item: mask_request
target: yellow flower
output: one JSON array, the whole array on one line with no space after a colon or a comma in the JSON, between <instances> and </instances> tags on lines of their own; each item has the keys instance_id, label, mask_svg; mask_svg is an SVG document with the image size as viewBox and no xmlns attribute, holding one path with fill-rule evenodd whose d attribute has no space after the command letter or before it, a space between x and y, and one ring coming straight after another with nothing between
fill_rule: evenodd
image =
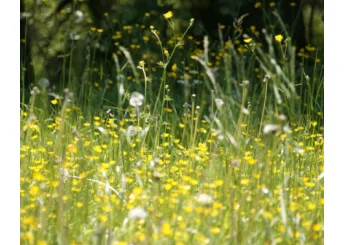
<instances>
[{"instance_id":1,"label":"yellow flower","mask_svg":"<svg viewBox=\"0 0 345 245\"><path fill-rule=\"evenodd\" d=\"M70 144L67 146L67 150L71 153L77 153L77 149L76 145L72 144Z\"/></svg>"},{"instance_id":2,"label":"yellow flower","mask_svg":"<svg viewBox=\"0 0 345 245\"><path fill-rule=\"evenodd\" d=\"M249 179L242 179L241 181L241 185L248 185L250 181Z\"/></svg>"},{"instance_id":3,"label":"yellow flower","mask_svg":"<svg viewBox=\"0 0 345 245\"><path fill-rule=\"evenodd\" d=\"M83 203L81 202L77 202L76 205L77 208L81 208L83 205Z\"/></svg>"},{"instance_id":4,"label":"yellow flower","mask_svg":"<svg viewBox=\"0 0 345 245\"><path fill-rule=\"evenodd\" d=\"M322 225L320 224L314 224L312 228L313 230L313 231L317 232L321 230L322 229Z\"/></svg>"},{"instance_id":5,"label":"yellow flower","mask_svg":"<svg viewBox=\"0 0 345 245\"><path fill-rule=\"evenodd\" d=\"M161 230L163 234L163 235L168 236L172 236L173 234L173 232L171 228L170 224L166 223L164 223L161 228Z\"/></svg>"},{"instance_id":6,"label":"yellow flower","mask_svg":"<svg viewBox=\"0 0 345 245\"><path fill-rule=\"evenodd\" d=\"M173 13L170 11L168 11L168 12L164 14L164 17L167 19L169 19L173 17Z\"/></svg>"},{"instance_id":7,"label":"yellow flower","mask_svg":"<svg viewBox=\"0 0 345 245\"><path fill-rule=\"evenodd\" d=\"M279 34L275 36L275 40L279 42L281 42L283 39L283 35Z\"/></svg>"},{"instance_id":8,"label":"yellow flower","mask_svg":"<svg viewBox=\"0 0 345 245\"><path fill-rule=\"evenodd\" d=\"M52 102L51 103L54 105L55 105L59 102L55 99L50 101Z\"/></svg>"},{"instance_id":9,"label":"yellow flower","mask_svg":"<svg viewBox=\"0 0 345 245\"><path fill-rule=\"evenodd\" d=\"M221 229L217 227L213 227L210 229L211 233L215 234L219 234L221 230L219 230Z\"/></svg>"},{"instance_id":10,"label":"yellow flower","mask_svg":"<svg viewBox=\"0 0 345 245\"><path fill-rule=\"evenodd\" d=\"M175 64L173 64L171 69L172 69L173 72L176 72L177 70L177 65Z\"/></svg>"},{"instance_id":11,"label":"yellow flower","mask_svg":"<svg viewBox=\"0 0 345 245\"><path fill-rule=\"evenodd\" d=\"M246 43L250 43L252 40L252 38L245 38L244 41Z\"/></svg>"},{"instance_id":12,"label":"yellow flower","mask_svg":"<svg viewBox=\"0 0 345 245\"><path fill-rule=\"evenodd\" d=\"M257 2L254 4L254 8L258 8L262 6L261 2Z\"/></svg>"}]
</instances>

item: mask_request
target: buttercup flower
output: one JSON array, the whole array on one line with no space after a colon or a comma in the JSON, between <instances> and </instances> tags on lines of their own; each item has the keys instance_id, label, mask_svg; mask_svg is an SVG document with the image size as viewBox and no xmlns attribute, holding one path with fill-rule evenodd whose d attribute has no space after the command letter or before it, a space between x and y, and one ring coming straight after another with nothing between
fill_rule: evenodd
<instances>
[{"instance_id":1,"label":"buttercup flower","mask_svg":"<svg viewBox=\"0 0 345 245\"><path fill-rule=\"evenodd\" d=\"M245 38L244 41L246 43L250 43L252 40L252 38Z\"/></svg>"},{"instance_id":2,"label":"buttercup flower","mask_svg":"<svg viewBox=\"0 0 345 245\"><path fill-rule=\"evenodd\" d=\"M173 17L173 13L170 11L168 11L168 12L164 14L164 17L167 19L169 19Z\"/></svg>"},{"instance_id":3,"label":"buttercup flower","mask_svg":"<svg viewBox=\"0 0 345 245\"><path fill-rule=\"evenodd\" d=\"M279 42L281 42L283 39L283 35L279 34L275 36L275 40Z\"/></svg>"}]
</instances>

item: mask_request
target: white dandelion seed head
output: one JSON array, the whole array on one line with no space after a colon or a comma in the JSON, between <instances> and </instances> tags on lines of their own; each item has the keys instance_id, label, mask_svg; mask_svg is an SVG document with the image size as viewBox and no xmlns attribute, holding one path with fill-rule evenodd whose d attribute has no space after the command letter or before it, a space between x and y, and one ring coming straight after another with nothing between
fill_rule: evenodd
<instances>
[{"instance_id":1,"label":"white dandelion seed head","mask_svg":"<svg viewBox=\"0 0 345 245\"><path fill-rule=\"evenodd\" d=\"M120 83L119 88L119 93L121 96L124 95L125 91L123 83Z\"/></svg>"},{"instance_id":2,"label":"white dandelion seed head","mask_svg":"<svg viewBox=\"0 0 345 245\"><path fill-rule=\"evenodd\" d=\"M75 10L75 15L80 18L83 17L83 12L79 10L77 10L76 12Z\"/></svg>"},{"instance_id":3,"label":"white dandelion seed head","mask_svg":"<svg viewBox=\"0 0 345 245\"><path fill-rule=\"evenodd\" d=\"M157 171L154 171L152 175L155 180L157 181L161 179L162 177L163 179L163 174Z\"/></svg>"},{"instance_id":4,"label":"white dandelion seed head","mask_svg":"<svg viewBox=\"0 0 345 245\"><path fill-rule=\"evenodd\" d=\"M142 106L144 101L144 97L141 93L137 92L133 92L130 97L129 104L134 107L138 107Z\"/></svg>"},{"instance_id":5,"label":"white dandelion seed head","mask_svg":"<svg viewBox=\"0 0 345 245\"><path fill-rule=\"evenodd\" d=\"M78 10L76 11L75 12L76 19L75 22L77 23L81 23L83 19L83 15L84 15L82 11Z\"/></svg>"},{"instance_id":6,"label":"white dandelion seed head","mask_svg":"<svg viewBox=\"0 0 345 245\"><path fill-rule=\"evenodd\" d=\"M248 86L250 82L248 81L250 80L246 80L242 81L242 83L243 86Z\"/></svg>"},{"instance_id":7,"label":"white dandelion seed head","mask_svg":"<svg viewBox=\"0 0 345 245\"><path fill-rule=\"evenodd\" d=\"M156 163L154 162L156 161L151 160L149 165L151 169L152 167L152 169L155 168Z\"/></svg>"},{"instance_id":8,"label":"white dandelion seed head","mask_svg":"<svg viewBox=\"0 0 345 245\"><path fill-rule=\"evenodd\" d=\"M264 77L263 81L264 83L268 81L271 77L269 74L266 74Z\"/></svg>"},{"instance_id":9,"label":"white dandelion seed head","mask_svg":"<svg viewBox=\"0 0 345 245\"><path fill-rule=\"evenodd\" d=\"M287 120L287 118L284 114L280 114L278 117L279 121L283 121L282 122Z\"/></svg>"},{"instance_id":10,"label":"white dandelion seed head","mask_svg":"<svg viewBox=\"0 0 345 245\"><path fill-rule=\"evenodd\" d=\"M304 150L298 147L297 147L293 149L295 150L294 151L297 153L302 155L303 153L304 155Z\"/></svg>"},{"instance_id":11,"label":"white dandelion seed head","mask_svg":"<svg viewBox=\"0 0 345 245\"><path fill-rule=\"evenodd\" d=\"M280 130L280 126L278 125L270 124L266 124L263 128L263 134L267 135L265 134L275 133L279 131Z\"/></svg>"},{"instance_id":12,"label":"white dandelion seed head","mask_svg":"<svg viewBox=\"0 0 345 245\"><path fill-rule=\"evenodd\" d=\"M80 39L80 35L76 33L70 33L70 35L69 35L71 40L75 40L75 41Z\"/></svg>"},{"instance_id":13,"label":"white dandelion seed head","mask_svg":"<svg viewBox=\"0 0 345 245\"><path fill-rule=\"evenodd\" d=\"M46 78L42 78L38 80L38 85L42 88L47 88L48 87L50 83L48 79Z\"/></svg>"},{"instance_id":14,"label":"white dandelion seed head","mask_svg":"<svg viewBox=\"0 0 345 245\"><path fill-rule=\"evenodd\" d=\"M242 164L237 160L235 159L231 161L232 168L233 167L238 167Z\"/></svg>"},{"instance_id":15,"label":"white dandelion seed head","mask_svg":"<svg viewBox=\"0 0 345 245\"><path fill-rule=\"evenodd\" d=\"M250 111L246 108L244 108L243 106L242 111L245 115L249 115Z\"/></svg>"},{"instance_id":16,"label":"white dandelion seed head","mask_svg":"<svg viewBox=\"0 0 345 245\"><path fill-rule=\"evenodd\" d=\"M283 126L283 131L286 132L287 132L291 130L289 126L290 125L287 125Z\"/></svg>"},{"instance_id":17,"label":"white dandelion seed head","mask_svg":"<svg viewBox=\"0 0 345 245\"><path fill-rule=\"evenodd\" d=\"M131 209L129 213L128 218L131 220L135 220L144 219L146 218L148 214L147 213L143 208L139 207L135 207Z\"/></svg>"},{"instance_id":18,"label":"white dandelion seed head","mask_svg":"<svg viewBox=\"0 0 345 245\"><path fill-rule=\"evenodd\" d=\"M31 95L36 95L40 94L40 89L39 91L38 87L34 86L36 87L33 87L32 91L31 89Z\"/></svg>"},{"instance_id":19,"label":"white dandelion seed head","mask_svg":"<svg viewBox=\"0 0 345 245\"><path fill-rule=\"evenodd\" d=\"M130 125L127 129L126 134L126 138L128 143L132 142L131 141L131 138L139 133L138 132L138 131L136 127L132 125Z\"/></svg>"},{"instance_id":20,"label":"white dandelion seed head","mask_svg":"<svg viewBox=\"0 0 345 245\"><path fill-rule=\"evenodd\" d=\"M130 125L127 130L127 135L131 137L137 135L138 131L135 126L131 125Z\"/></svg>"},{"instance_id":21,"label":"white dandelion seed head","mask_svg":"<svg viewBox=\"0 0 345 245\"><path fill-rule=\"evenodd\" d=\"M204 193L199 194L196 198L196 200L201 204L207 206L211 204L212 204L213 200L212 196L209 195Z\"/></svg>"},{"instance_id":22,"label":"white dandelion seed head","mask_svg":"<svg viewBox=\"0 0 345 245\"><path fill-rule=\"evenodd\" d=\"M68 170L64 168L60 168L60 175L62 180L65 181L68 179L69 175L69 174Z\"/></svg>"},{"instance_id":23,"label":"white dandelion seed head","mask_svg":"<svg viewBox=\"0 0 345 245\"><path fill-rule=\"evenodd\" d=\"M224 105L224 101L223 100L219 98L215 98L215 102L218 109L219 109Z\"/></svg>"}]
</instances>

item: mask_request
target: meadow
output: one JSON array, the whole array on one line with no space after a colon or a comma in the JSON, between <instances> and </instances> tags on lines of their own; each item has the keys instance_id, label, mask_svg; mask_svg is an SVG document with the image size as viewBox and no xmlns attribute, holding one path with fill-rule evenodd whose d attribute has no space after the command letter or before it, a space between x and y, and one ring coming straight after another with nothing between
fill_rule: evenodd
<instances>
[{"instance_id":1,"label":"meadow","mask_svg":"<svg viewBox=\"0 0 345 245\"><path fill-rule=\"evenodd\" d=\"M283 26L282 33L265 33L265 40L259 40L254 27L250 36L233 40L223 38L223 27L219 26L219 42L213 42L206 37L202 40L197 40L187 32L193 27L194 19L189 20L183 33L176 32L173 13L169 11L162 16L172 31L170 38L161 38L161 32L153 26L126 26L113 37L117 50L110 61L116 73L108 79L91 79L79 86L69 75L60 87L43 78L31 86L29 95L22 91L20 147L21 244L74 244L109 244L113 245L146 244L254 244L323 244L323 192L323 66L316 47L309 46L297 51ZM141 35L142 45L126 45L116 43L131 31ZM101 68L91 61L88 65L89 71L105 78ZM148 41L157 52L153 54L147 48ZM95 38L103 30L92 28ZM66 57L66 68L70 65Z\"/></svg>"}]
</instances>

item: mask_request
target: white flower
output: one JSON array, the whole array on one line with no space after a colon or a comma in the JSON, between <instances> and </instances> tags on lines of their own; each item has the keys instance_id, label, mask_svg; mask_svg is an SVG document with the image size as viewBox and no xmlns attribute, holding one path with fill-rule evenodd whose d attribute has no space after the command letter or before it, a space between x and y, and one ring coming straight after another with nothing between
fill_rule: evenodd
<instances>
[{"instance_id":1,"label":"white flower","mask_svg":"<svg viewBox=\"0 0 345 245\"><path fill-rule=\"evenodd\" d=\"M243 106L242 111L245 115L249 115L250 111L246 108L244 108Z\"/></svg>"},{"instance_id":2,"label":"white flower","mask_svg":"<svg viewBox=\"0 0 345 245\"><path fill-rule=\"evenodd\" d=\"M143 208L139 207L134 207L136 208L131 209L129 213L128 218L132 220L140 219L144 219L146 218L148 214L147 213Z\"/></svg>"},{"instance_id":3,"label":"white flower","mask_svg":"<svg viewBox=\"0 0 345 245\"><path fill-rule=\"evenodd\" d=\"M83 12L79 10L78 10L76 11L75 12L76 19L75 22L77 23L81 23L83 19Z\"/></svg>"},{"instance_id":4,"label":"white flower","mask_svg":"<svg viewBox=\"0 0 345 245\"><path fill-rule=\"evenodd\" d=\"M126 138L128 143L132 142L131 141L131 137L132 137L138 134L138 131L136 127L131 125L131 126L128 127L126 134Z\"/></svg>"},{"instance_id":5,"label":"white flower","mask_svg":"<svg viewBox=\"0 0 345 245\"><path fill-rule=\"evenodd\" d=\"M78 18L82 18L83 16L83 12L79 10L78 9L75 13L75 14Z\"/></svg>"},{"instance_id":6,"label":"white flower","mask_svg":"<svg viewBox=\"0 0 345 245\"><path fill-rule=\"evenodd\" d=\"M119 88L119 94L122 96L125 92L124 86L123 83L120 83Z\"/></svg>"},{"instance_id":7,"label":"white flower","mask_svg":"<svg viewBox=\"0 0 345 245\"><path fill-rule=\"evenodd\" d=\"M60 168L60 175L62 180L65 181L68 179L69 175L69 174L68 170L64 168Z\"/></svg>"},{"instance_id":8,"label":"white flower","mask_svg":"<svg viewBox=\"0 0 345 245\"><path fill-rule=\"evenodd\" d=\"M142 105L143 105L144 97L143 95L138 92L133 92L131 95L129 102L130 105L134 107L138 107Z\"/></svg>"},{"instance_id":9,"label":"white flower","mask_svg":"<svg viewBox=\"0 0 345 245\"><path fill-rule=\"evenodd\" d=\"M195 85L202 84L202 81L200 80L195 79L194 81L193 79L193 82Z\"/></svg>"},{"instance_id":10,"label":"white flower","mask_svg":"<svg viewBox=\"0 0 345 245\"><path fill-rule=\"evenodd\" d=\"M46 78L41 78L40 80L39 78L38 85L42 88L47 88L48 87L50 83L48 79Z\"/></svg>"},{"instance_id":11,"label":"white flower","mask_svg":"<svg viewBox=\"0 0 345 245\"><path fill-rule=\"evenodd\" d=\"M217 108L219 109L224 105L224 101L222 99L218 98L216 98L215 101Z\"/></svg>"},{"instance_id":12,"label":"white flower","mask_svg":"<svg viewBox=\"0 0 345 245\"><path fill-rule=\"evenodd\" d=\"M75 41L80 39L80 35L79 35L76 33L70 33L70 38L71 40L75 40Z\"/></svg>"},{"instance_id":13,"label":"white flower","mask_svg":"<svg viewBox=\"0 0 345 245\"><path fill-rule=\"evenodd\" d=\"M282 121L286 121L287 117L283 114L280 114L278 117L279 120Z\"/></svg>"},{"instance_id":14,"label":"white flower","mask_svg":"<svg viewBox=\"0 0 345 245\"><path fill-rule=\"evenodd\" d=\"M297 153L302 155L303 153L304 155L304 150L298 147L294 148L294 151L297 152Z\"/></svg>"},{"instance_id":15,"label":"white flower","mask_svg":"<svg viewBox=\"0 0 345 245\"><path fill-rule=\"evenodd\" d=\"M36 87L33 87L32 91L31 89L31 95L36 95L40 94L40 89L39 91L38 87L34 86Z\"/></svg>"},{"instance_id":16,"label":"white flower","mask_svg":"<svg viewBox=\"0 0 345 245\"><path fill-rule=\"evenodd\" d=\"M242 83L243 86L248 86L250 82L248 81L250 80L246 80L242 81Z\"/></svg>"},{"instance_id":17,"label":"white flower","mask_svg":"<svg viewBox=\"0 0 345 245\"><path fill-rule=\"evenodd\" d=\"M266 134L264 135L271 133L278 133L276 132L280 131L280 126L278 125L270 124L266 124L263 128L263 134Z\"/></svg>"},{"instance_id":18,"label":"white flower","mask_svg":"<svg viewBox=\"0 0 345 245\"><path fill-rule=\"evenodd\" d=\"M210 195L202 193L203 194L199 194L196 199L197 199L198 202L203 205L208 206L211 204L212 204L213 200L213 199Z\"/></svg>"},{"instance_id":19,"label":"white flower","mask_svg":"<svg viewBox=\"0 0 345 245\"><path fill-rule=\"evenodd\" d=\"M239 167L241 164L239 161L234 159L234 160L231 161L231 165L234 167Z\"/></svg>"},{"instance_id":20,"label":"white flower","mask_svg":"<svg viewBox=\"0 0 345 245\"><path fill-rule=\"evenodd\" d=\"M127 135L131 137L136 135L138 132L136 128L135 127L135 126L130 125L127 130Z\"/></svg>"},{"instance_id":21,"label":"white flower","mask_svg":"<svg viewBox=\"0 0 345 245\"><path fill-rule=\"evenodd\" d=\"M163 179L163 174L157 171L154 171L152 175L154 179L154 180L159 181L162 177Z\"/></svg>"}]
</instances>

